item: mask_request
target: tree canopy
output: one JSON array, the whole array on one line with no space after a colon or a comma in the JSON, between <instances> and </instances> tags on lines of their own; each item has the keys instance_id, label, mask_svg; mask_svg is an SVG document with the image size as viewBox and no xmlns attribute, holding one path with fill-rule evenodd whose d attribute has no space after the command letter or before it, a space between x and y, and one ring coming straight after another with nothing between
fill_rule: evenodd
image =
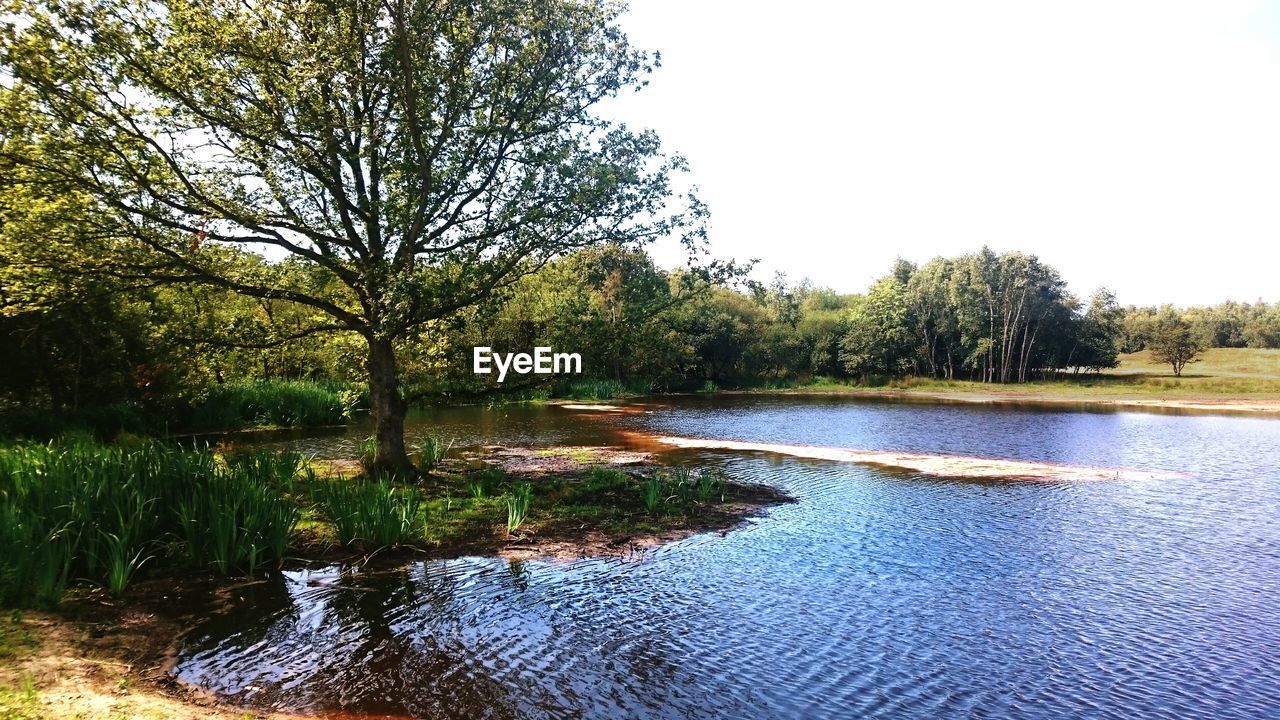
<instances>
[{"instance_id":1,"label":"tree canopy","mask_svg":"<svg viewBox=\"0 0 1280 720\"><path fill-rule=\"evenodd\" d=\"M681 158L663 154L657 135L628 129L599 117L595 107L618 93L642 86L657 58L632 47L616 23L619 6L593 0L498 0L494 2L329 0L90 0L12 0L1 34L0 68L9 79L0 96L0 174L10 197L75 198L87 209L63 227L83 270L138 284L198 283L265 300L286 301L308 309L309 317L280 340L342 330L362 336L381 467L405 467L396 344L412 332L476 303L565 252L606 242L635 244L674 234L692 248L702 240L703 208L691 197L676 203L672 176L685 168ZM307 272L291 272L281 263L236 263L227 248L251 248L306 264Z\"/></svg>"}]
</instances>

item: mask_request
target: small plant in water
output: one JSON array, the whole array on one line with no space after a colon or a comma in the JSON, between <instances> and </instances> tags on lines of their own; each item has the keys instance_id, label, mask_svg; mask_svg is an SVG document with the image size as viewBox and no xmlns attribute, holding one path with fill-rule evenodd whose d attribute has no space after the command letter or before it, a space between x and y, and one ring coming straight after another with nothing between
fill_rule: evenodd
<instances>
[{"instance_id":1,"label":"small plant in water","mask_svg":"<svg viewBox=\"0 0 1280 720\"><path fill-rule=\"evenodd\" d=\"M724 501L725 486L722 476L716 471L703 469L698 475L697 480L697 494L700 501L705 503L710 501L718 496L720 503Z\"/></svg>"},{"instance_id":2,"label":"small plant in water","mask_svg":"<svg viewBox=\"0 0 1280 720\"><path fill-rule=\"evenodd\" d=\"M422 470L429 473L441 463L452 448L455 440L444 441L440 436L433 434L426 434L422 440L420 454L420 462Z\"/></svg>"},{"instance_id":3,"label":"small plant in water","mask_svg":"<svg viewBox=\"0 0 1280 720\"><path fill-rule=\"evenodd\" d=\"M526 482L518 484L507 497L508 516L507 525L509 534L513 534L525 521L531 504L531 484Z\"/></svg>"}]
</instances>

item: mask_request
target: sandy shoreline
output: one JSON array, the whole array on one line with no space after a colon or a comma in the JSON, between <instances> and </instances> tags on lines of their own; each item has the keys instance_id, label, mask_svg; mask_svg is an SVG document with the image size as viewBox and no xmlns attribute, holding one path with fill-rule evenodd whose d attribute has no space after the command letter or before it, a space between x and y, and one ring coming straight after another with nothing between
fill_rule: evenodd
<instances>
[{"instance_id":1,"label":"sandy shoreline","mask_svg":"<svg viewBox=\"0 0 1280 720\"><path fill-rule=\"evenodd\" d=\"M885 451L872 451L830 447L660 436L653 439L657 442L679 448L755 451L806 458L863 464L901 469L938 477L989 479L1025 479L1058 481L1153 480L1181 477L1179 473L1169 471L1095 467L965 456Z\"/></svg>"}]
</instances>

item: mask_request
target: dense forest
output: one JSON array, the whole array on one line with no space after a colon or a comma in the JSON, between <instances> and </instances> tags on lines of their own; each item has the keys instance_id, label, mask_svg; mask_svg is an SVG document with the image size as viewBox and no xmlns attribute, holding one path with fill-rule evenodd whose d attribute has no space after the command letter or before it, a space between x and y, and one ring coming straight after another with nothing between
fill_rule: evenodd
<instances>
[{"instance_id":1,"label":"dense forest","mask_svg":"<svg viewBox=\"0 0 1280 720\"><path fill-rule=\"evenodd\" d=\"M1071 294L1056 271L1030 255L984 251L915 265L901 260L863 294L844 294L779 277L767 285L739 278L715 281L691 272L662 270L642 251L608 245L570 253L532 272L482 303L425 325L399 345L404 396L409 402L542 397L554 394L668 391L795 385L821 378L874 385L907 375L1006 383L1093 372L1116 366L1118 354L1142 350L1167 328L1182 328L1202 347L1280 347L1280 304L1227 302L1213 307L1120 307L1105 289L1082 301ZM67 415L105 413L109 424L140 409L180 428L236 423L236 412L211 408L219 402L241 402L259 381L305 381L331 390L346 406L318 413L328 419L366 404L360 338L352 332L305 333L313 314L303 305L196 285L164 285L140 288L101 278L34 273L18 242L6 242L0 341L9 349L0 376L6 414L30 423L33 408ZM512 353L543 345L583 354L584 377L512 376L501 386L471 371L471 349L481 344ZM270 264L254 254L227 254L225 261L305 276L315 270L296 263ZM300 410L283 408L267 420L288 425L307 421ZM301 383L278 402L303 406Z\"/></svg>"}]
</instances>

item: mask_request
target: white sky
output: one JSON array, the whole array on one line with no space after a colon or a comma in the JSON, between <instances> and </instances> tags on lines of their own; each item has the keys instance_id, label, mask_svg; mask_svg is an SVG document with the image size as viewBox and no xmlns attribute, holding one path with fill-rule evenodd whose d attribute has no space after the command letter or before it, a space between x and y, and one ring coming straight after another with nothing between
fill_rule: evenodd
<instances>
[{"instance_id":1,"label":"white sky","mask_svg":"<svg viewBox=\"0 0 1280 720\"><path fill-rule=\"evenodd\" d=\"M664 62L648 88L611 109L619 119L658 130L669 148L685 155L712 215L713 252L721 257L761 258L761 279L778 270L844 291L861 291L899 256L916 261L980 249L1030 251L1058 268L1078 295L1109 285L1124 304L1203 304L1224 299L1280 301L1280 3L1245 0L1012 0L716 2L709 0L634 0L622 24L636 45L661 51ZM660 248L659 259L673 266L677 255Z\"/></svg>"}]
</instances>

